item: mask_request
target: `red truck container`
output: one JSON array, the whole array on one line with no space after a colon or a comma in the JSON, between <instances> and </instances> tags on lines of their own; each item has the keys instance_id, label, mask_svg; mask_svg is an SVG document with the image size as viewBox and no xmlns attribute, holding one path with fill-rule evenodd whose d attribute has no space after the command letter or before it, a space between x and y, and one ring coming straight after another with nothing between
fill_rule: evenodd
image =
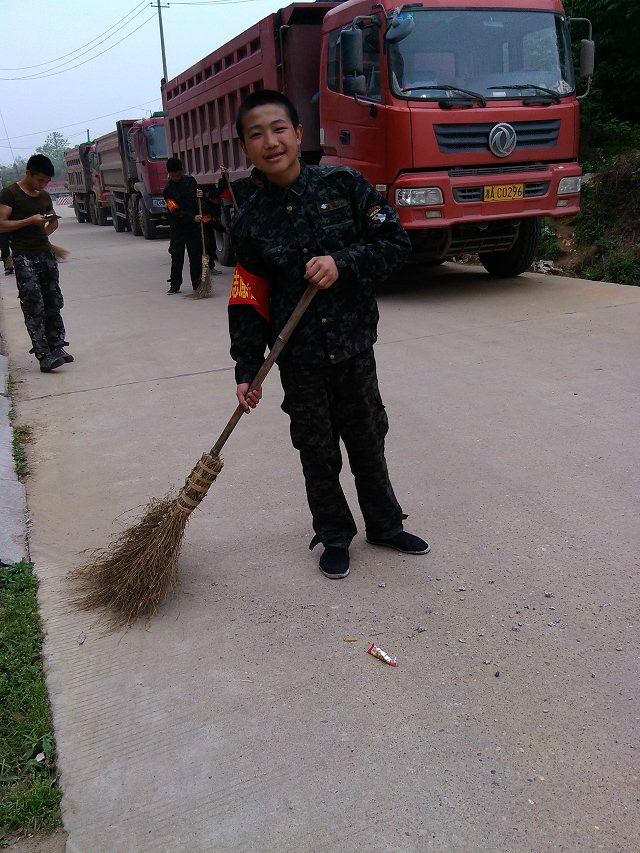
<instances>
[{"instance_id":1,"label":"red truck container","mask_svg":"<svg viewBox=\"0 0 640 853\"><path fill-rule=\"evenodd\" d=\"M579 106L575 85L568 20L559 0L434 0L398 7L388 0L372 5L364 0L341 3L294 4L267 17L162 87L169 149L182 158L186 168L203 185L216 181L221 163L229 167L233 179L249 173L234 130L235 113L244 96L260 88L275 88L287 94L299 108L304 129L301 156L307 161L357 167L395 206L419 260L438 262L464 252L477 252L488 271L497 276L515 275L530 267L537 246L540 218L578 212L581 168L578 164ZM594 42L582 40L581 76L591 76ZM227 238L218 246L223 264L232 261Z\"/></svg>"},{"instance_id":2,"label":"red truck container","mask_svg":"<svg viewBox=\"0 0 640 853\"><path fill-rule=\"evenodd\" d=\"M155 238L157 227L167 225L166 206L162 191L167 179L166 166L166 140L163 114L156 114L150 118L142 120L118 120L115 130L97 139L94 144L98 171L105 190L109 196L111 216L116 231L130 230L136 235L142 235L147 239Z\"/></svg>"},{"instance_id":3,"label":"red truck container","mask_svg":"<svg viewBox=\"0 0 640 853\"><path fill-rule=\"evenodd\" d=\"M90 222L97 225L108 225L110 213L110 202L109 195L105 192L97 166L94 143L87 142L64 152L64 157L67 174L67 187L71 191L73 199L73 205L77 221L81 223Z\"/></svg>"}]
</instances>

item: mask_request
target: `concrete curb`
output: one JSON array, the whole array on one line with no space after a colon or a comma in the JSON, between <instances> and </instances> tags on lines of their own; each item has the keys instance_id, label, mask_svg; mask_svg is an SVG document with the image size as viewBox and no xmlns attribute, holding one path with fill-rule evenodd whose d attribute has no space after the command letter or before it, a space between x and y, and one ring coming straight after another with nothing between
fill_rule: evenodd
<instances>
[{"instance_id":1,"label":"concrete curb","mask_svg":"<svg viewBox=\"0 0 640 853\"><path fill-rule=\"evenodd\" d=\"M26 495L24 486L19 481L16 475L12 451L12 425L8 416L12 403L8 395L7 387L9 372L7 356L0 355L0 526L0 564L12 564L28 557L28 551L26 529Z\"/></svg>"}]
</instances>

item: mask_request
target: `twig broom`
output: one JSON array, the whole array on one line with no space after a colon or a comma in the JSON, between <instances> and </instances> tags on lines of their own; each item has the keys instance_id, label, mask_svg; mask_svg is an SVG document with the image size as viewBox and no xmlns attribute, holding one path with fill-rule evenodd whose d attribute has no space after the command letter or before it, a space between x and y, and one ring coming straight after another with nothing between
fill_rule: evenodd
<instances>
[{"instance_id":1,"label":"twig broom","mask_svg":"<svg viewBox=\"0 0 640 853\"><path fill-rule=\"evenodd\" d=\"M186 525L190 514L201 502L222 469L221 450L245 411L239 405L210 451L202 455L177 495L170 493L162 499L151 500L144 515L138 522L114 539L111 547L93 552L90 562L70 572L74 603L82 609L104 608L112 627L127 627L140 617L150 617L155 613L167 594L176 588L178 572L178 558ZM248 389L253 391L262 384L317 291L315 285L309 285L277 339L267 358Z\"/></svg>"},{"instance_id":2,"label":"twig broom","mask_svg":"<svg viewBox=\"0 0 640 853\"><path fill-rule=\"evenodd\" d=\"M210 262L206 248L204 228L204 224L200 220L200 232L202 248L202 266L201 279L197 289L191 294L192 298L200 299L210 297L212 293ZM198 197L198 207L200 216L202 216L202 208L201 199Z\"/></svg>"}]
</instances>

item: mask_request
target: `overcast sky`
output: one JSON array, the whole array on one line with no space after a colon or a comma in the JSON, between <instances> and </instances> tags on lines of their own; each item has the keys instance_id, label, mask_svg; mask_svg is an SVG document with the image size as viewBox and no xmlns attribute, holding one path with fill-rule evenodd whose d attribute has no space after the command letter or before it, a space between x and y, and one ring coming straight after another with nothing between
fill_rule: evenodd
<instances>
[{"instance_id":1,"label":"overcast sky","mask_svg":"<svg viewBox=\"0 0 640 853\"><path fill-rule=\"evenodd\" d=\"M162 68L157 10L150 0L111 0L107 2L80 0L0 0L0 108L6 127L0 122L0 163L12 163L11 143L14 155L28 157L51 130L60 130L72 145L84 140L88 128L92 139L113 129L118 118L137 118L161 108L160 87ZM287 4L271 0L218 0L212 3L177 2L162 10L169 78L175 76L257 21ZM37 79L13 79L35 74L44 75ZM64 72L71 64L80 66Z\"/></svg>"}]
</instances>

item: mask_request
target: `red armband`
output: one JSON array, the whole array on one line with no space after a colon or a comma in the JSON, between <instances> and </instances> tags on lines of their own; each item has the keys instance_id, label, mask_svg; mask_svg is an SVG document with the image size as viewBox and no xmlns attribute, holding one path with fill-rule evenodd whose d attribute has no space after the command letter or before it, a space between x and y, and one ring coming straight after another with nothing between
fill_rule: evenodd
<instances>
[{"instance_id":1,"label":"red armband","mask_svg":"<svg viewBox=\"0 0 640 853\"><path fill-rule=\"evenodd\" d=\"M270 308L269 304L270 282L266 279L251 273L244 269L241 265L237 263L229 300L229 305L245 304L253 307L266 321L270 321Z\"/></svg>"},{"instance_id":2,"label":"red armband","mask_svg":"<svg viewBox=\"0 0 640 853\"><path fill-rule=\"evenodd\" d=\"M167 209L168 209L170 213L174 213L175 211L179 209L180 205L173 199L169 197L166 201Z\"/></svg>"}]
</instances>

